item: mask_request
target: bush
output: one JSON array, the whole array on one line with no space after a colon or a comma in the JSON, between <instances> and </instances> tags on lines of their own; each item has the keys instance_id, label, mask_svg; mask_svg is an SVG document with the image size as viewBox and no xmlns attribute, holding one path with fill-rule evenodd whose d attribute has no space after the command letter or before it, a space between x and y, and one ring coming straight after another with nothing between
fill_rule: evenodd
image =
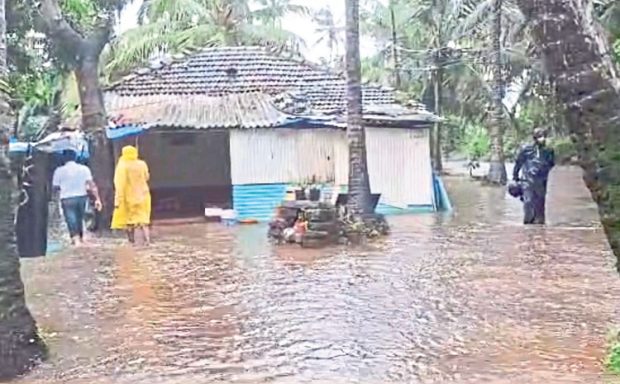
<instances>
[{"instance_id":1,"label":"bush","mask_svg":"<svg viewBox=\"0 0 620 384\"><path fill-rule=\"evenodd\" d=\"M620 375L620 334L617 334L612 338L610 350L605 362L606 367L611 373Z\"/></svg>"},{"instance_id":2,"label":"bush","mask_svg":"<svg viewBox=\"0 0 620 384\"><path fill-rule=\"evenodd\" d=\"M461 151L473 160L478 160L488 156L490 149L490 141L487 129L483 126L478 124L470 123L465 127L462 147Z\"/></svg>"},{"instance_id":3,"label":"bush","mask_svg":"<svg viewBox=\"0 0 620 384\"><path fill-rule=\"evenodd\" d=\"M575 145L571 139L567 137L558 137L553 139L552 138L550 145L555 150L556 163L561 164L570 162L572 158L577 156L577 150Z\"/></svg>"}]
</instances>

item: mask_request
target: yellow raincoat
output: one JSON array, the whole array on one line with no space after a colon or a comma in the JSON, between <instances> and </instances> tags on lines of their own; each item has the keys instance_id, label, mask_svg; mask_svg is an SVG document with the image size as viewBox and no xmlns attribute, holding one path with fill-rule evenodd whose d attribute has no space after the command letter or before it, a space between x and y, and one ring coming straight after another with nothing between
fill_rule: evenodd
<instances>
[{"instance_id":1,"label":"yellow raincoat","mask_svg":"<svg viewBox=\"0 0 620 384\"><path fill-rule=\"evenodd\" d=\"M151 208L151 197L148 182L150 177L148 167L146 163L138 158L138 150L132 146L125 146L122 150L122 154L117 164L114 177L115 193L115 208L113 216L111 229L124 229L130 226L140 226L150 224Z\"/></svg>"}]
</instances>

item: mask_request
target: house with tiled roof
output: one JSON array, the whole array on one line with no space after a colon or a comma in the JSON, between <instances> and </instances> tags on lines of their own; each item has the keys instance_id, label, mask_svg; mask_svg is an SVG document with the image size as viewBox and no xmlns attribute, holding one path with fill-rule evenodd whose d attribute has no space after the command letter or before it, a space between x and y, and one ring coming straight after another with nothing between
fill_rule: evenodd
<instances>
[{"instance_id":1,"label":"house with tiled roof","mask_svg":"<svg viewBox=\"0 0 620 384\"><path fill-rule=\"evenodd\" d=\"M233 207L241 218L268 219L291 186L310 183L321 184L324 192L345 190L348 178L348 147L346 137L346 78L288 53L261 47L219 47L203 49L188 56L168 59L125 77L105 90L104 97L108 114L139 123L148 128L144 133L115 142L116 149L128 142L137 143L143 157L151 167L151 183L155 215L162 214L169 208L178 214L199 214L207 206ZM433 210L437 208L430 160L429 129L438 118L419 103L397 104L393 90L377 85L365 84L363 88L364 122L367 129L368 162L372 192L381 194L379 211Z\"/></svg>"}]
</instances>

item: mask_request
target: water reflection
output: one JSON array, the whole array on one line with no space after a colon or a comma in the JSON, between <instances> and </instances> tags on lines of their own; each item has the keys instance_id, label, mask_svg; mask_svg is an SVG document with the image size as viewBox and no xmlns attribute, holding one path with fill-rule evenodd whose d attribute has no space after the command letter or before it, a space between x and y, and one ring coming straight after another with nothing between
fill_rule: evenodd
<instances>
[{"instance_id":1,"label":"water reflection","mask_svg":"<svg viewBox=\"0 0 620 384\"><path fill-rule=\"evenodd\" d=\"M520 205L501 190L481 187L460 178L447 179L457 214L391 217L392 236L367 246L308 250L288 246L274 247L268 243L262 225L232 228L215 225L198 225L157 228L157 242L150 250L122 248L119 241L105 242L97 250L59 256L43 261L28 261L24 268L32 306L43 327L64 324L52 342L55 358L25 379L24 383L87 383L290 382L528 383L600 383L600 362L606 330L618 317L620 286L612 266L614 261L596 222L597 216L575 169L559 169L552 174L548 227L522 227ZM84 343L72 342L74 335L84 338Z\"/></svg>"}]
</instances>

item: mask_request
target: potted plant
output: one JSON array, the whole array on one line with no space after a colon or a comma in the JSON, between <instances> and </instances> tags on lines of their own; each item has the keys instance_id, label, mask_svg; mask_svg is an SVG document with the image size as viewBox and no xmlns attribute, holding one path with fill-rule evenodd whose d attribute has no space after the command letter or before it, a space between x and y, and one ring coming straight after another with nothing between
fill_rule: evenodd
<instances>
[{"instance_id":1,"label":"potted plant","mask_svg":"<svg viewBox=\"0 0 620 384\"><path fill-rule=\"evenodd\" d=\"M320 200L321 192L320 186L316 184L313 184L309 189L308 195L310 195L308 197L310 201L318 201Z\"/></svg>"},{"instance_id":2,"label":"potted plant","mask_svg":"<svg viewBox=\"0 0 620 384\"><path fill-rule=\"evenodd\" d=\"M295 199L298 201L303 200L307 200L306 191L306 189L304 185L302 183L295 191Z\"/></svg>"}]
</instances>

